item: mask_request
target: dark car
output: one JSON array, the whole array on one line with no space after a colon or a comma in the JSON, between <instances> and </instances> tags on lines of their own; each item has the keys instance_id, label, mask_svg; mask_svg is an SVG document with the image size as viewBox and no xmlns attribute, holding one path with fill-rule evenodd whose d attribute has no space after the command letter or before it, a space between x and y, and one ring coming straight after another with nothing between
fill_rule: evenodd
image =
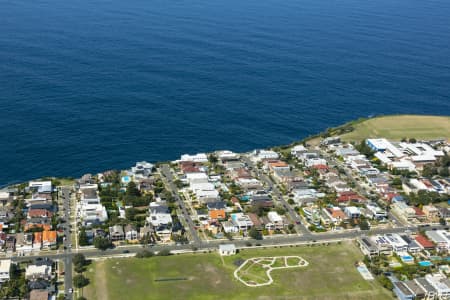
<instances>
[{"instance_id":1,"label":"dark car","mask_svg":"<svg viewBox=\"0 0 450 300\"><path fill-rule=\"evenodd\" d=\"M123 253L130 253L130 251L128 250L123 250Z\"/></svg>"}]
</instances>

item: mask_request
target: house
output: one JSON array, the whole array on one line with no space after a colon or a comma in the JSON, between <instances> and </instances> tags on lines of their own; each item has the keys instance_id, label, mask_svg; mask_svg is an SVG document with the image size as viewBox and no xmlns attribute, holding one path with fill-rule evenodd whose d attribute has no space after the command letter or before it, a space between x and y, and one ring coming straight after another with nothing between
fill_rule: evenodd
<instances>
[{"instance_id":1,"label":"house","mask_svg":"<svg viewBox=\"0 0 450 300\"><path fill-rule=\"evenodd\" d=\"M152 202L151 204L150 202L149 212L149 216L147 219L148 223L155 227L158 227L162 225L167 226L172 223L172 218L169 211L168 207L164 203L156 202Z\"/></svg>"},{"instance_id":2,"label":"house","mask_svg":"<svg viewBox=\"0 0 450 300\"><path fill-rule=\"evenodd\" d=\"M361 212L359 208L354 206L348 206L344 208L344 212L349 219L359 219Z\"/></svg>"},{"instance_id":3,"label":"house","mask_svg":"<svg viewBox=\"0 0 450 300\"><path fill-rule=\"evenodd\" d=\"M448 251L450 248L450 235L447 231L443 230L438 230L434 231L430 230L425 232L426 236L436 245L436 249L440 251Z\"/></svg>"},{"instance_id":4,"label":"house","mask_svg":"<svg viewBox=\"0 0 450 300\"><path fill-rule=\"evenodd\" d=\"M136 177L147 177L151 175L154 165L145 161L140 161L142 162L137 162L135 166L131 168L131 173Z\"/></svg>"},{"instance_id":5,"label":"house","mask_svg":"<svg viewBox=\"0 0 450 300\"><path fill-rule=\"evenodd\" d=\"M192 155L186 154L182 155L179 161L180 162L189 162L200 163L204 163L208 162L208 158L206 154L204 153L198 153L194 155Z\"/></svg>"},{"instance_id":6,"label":"house","mask_svg":"<svg viewBox=\"0 0 450 300\"><path fill-rule=\"evenodd\" d=\"M425 205L421 208L423 212L430 221L434 221L439 219L439 209L436 207L430 204L431 205Z\"/></svg>"},{"instance_id":7,"label":"house","mask_svg":"<svg viewBox=\"0 0 450 300\"><path fill-rule=\"evenodd\" d=\"M435 245L428 239L425 236L421 235L417 235L415 238L416 241L420 248L424 250L431 250L435 248Z\"/></svg>"},{"instance_id":8,"label":"house","mask_svg":"<svg viewBox=\"0 0 450 300\"><path fill-rule=\"evenodd\" d=\"M10 278L10 277L11 259L6 259L4 260L0 260L0 284L5 282L9 280Z\"/></svg>"},{"instance_id":9,"label":"house","mask_svg":"<svg viewBox=\"0 0 450 300\"><path fill-rule=\"evenodd\" d=\"M213 220L218 220L225 219L226 217L226 215L225 210L221 209L217 209L213 210L209 210L209 218Z\"/></svg>"},{"instance_id":10,"label":"house","mask_svg":"<svg viewBox=\"0 0 450 300\"><path fill-rule=\"evenodd\" d=\"M41 264L43 265L29 265L26 267L25 274L25 278L28 280L36 280L40 279L49 280L52 278L52 269L51 265Z\"/></svg>"},{"instance_id":11,"label":"house","mask_svg":"<svg viewBox=\"0 0 450 300\"><path fill-rule=\"evenodd\" d=\"M43 234L42 232L34 232L34 235L33 248L37 249L41 249L42 248Z\"/></svg>"},{"instance_id":12,"label":"house","mask_svg":"<svg viewBox=\"0 0 450 300\"><path fill-rule=\"evenodd\" d=\"M337 202L341 203L356 202L361 202L365 200L364 198L355 192L351 191L343 191L345 192L340 192L338 195Z\"/></svg>"},{"instance_id":13,"label":"house","mask_svg":"<svg viewBox=\"0 0 450 300\"><path fill-rule=\"evenodd\" d=\"M209 211L214 210L225 210L226 208L226 203L223 201L218 201L214 202L210 202L206 204L207 208Z\"/></svg>"},{"instance_id":14,"label":"house","mask_svg":"<svg viewBox=\"0 0 450 300\"><path fill-rule=\"evenodd\" d=\"M16 239L15 235L11 234L8 234L6 237L5 244L5 248L7 252L14 252L15 250L16 243Z\"/></svg>"},{"instance_id":15,"label":"house","mask_svg":"<svg viewBox=\"0 0 450 300\"><path fill-rule=\"evenodd\" d=\"M242 213L235 213L231 214L231 222L240 230L246 230L250 229L253 225L253 223L248 216Z\"/></svg>"},{"instance_id":16,"label":"house","mask_svg":"<svg viewBox=\"0 0 450 300\"><path fill-rule=\"evenodd\" d=\"M123 240L125 236L124 235L123 227L119 225L115 225L111 227L109 227L109 236L111 241L116 241Z\"/></svg>"},{"instance_id":17,"label":"house","mask_svg":"<svg viewBox=\"0 0 450 300\"><path fill-rule=\"evenodd\" d=\"M393 291L396 296L401 300L412 300L416 299L416 293L418 292L423 295L424 291L416 284L415 284L413 280L409 280L411 281L402 282L404 281L398 281L393 283L394 287ZM418 298L421 299L423 298Z\"/></svg>"},{"instance_id":18,"label":"house","mask_svg":"<svg viewBox=\"0 0 450 300\"><path fill-rule=\"evenodd\" d=\"M302 145L298 145L294 146L291 150L291 155L296 156L294 157L298 157L303 153L304 153L308 151L307 148Z\"/></svg>"},{"instance_id":19,"label":"house","mask_svg":"<svg viewBox=\"0 0 450 300\"><path fill-rule=\"evenodd\" d=\"M272 208L274 205L272 199L268 196L270 195L257 193L251 196L251 205L253 206L257 206L267 208Z\"/></svg>"},{"instance_id":20,"label":"house","mask_svg":"<svg viewBox=\"0 0 450 300\"><path fill-rule=\"evenodd\" d=\"M125 226L125 238L127 241L131 241L139 239L138 238L138 233L135 226L130 224L129 224Z\"/></svg>"},{"instance_id":21,"label":"house","mask_svg":"<svg viewBox=\"0 0 450 300\"><path fill-rule=\"evenodd\" d=\"M49 298L49 292L46 290L41 290L33 289L32 291L31 289L29 296L29 300L48 300Z\"/></svg>"},{"instance_id":22,"label":"house","mask_svg":"<svg viewBox=\"0 0 450 300\"><path fill-rule=\"evenodd\" d=\"M255 229L256 228L258 230L262 230L263 228L263 222L262 222L260 217L254 213L249 213L246 215L248 215L250 219L253 223Z\"/></svg>"},{"instance_id":23,"label":"house","mask_svg":"<svg viewBox=\"0 0 450 300\"><path fill-rule=\"evenodd\" d=\"M236 253L236 248L234 244L222 244L220 245L219 246L219 254L222 256L226 256L235 255Z\"/></svg>"},{"instance_id":24,"label":"house","mask_svg":"<svg viewBox=\"0 0 450 300\"><path fill-rule=\"evenodd\" d=\"M283 229L284 225L284 223L283 219L278 213L274 211L269 211L271 212L268 212L267 216L271 223L274 225L275 229Z\"/></svg>"},{"instance_id":25,"label":"house","mask_svg":"<svg viewBox=\"0 0 450 300\"><path fill-rule=\"evenodd\" d=\"M48 248L46 249L53 247L57 245L57 232L55 231L43 231L42 234L42 248Z\"/></svg>"},{"instance_id":26,"label":"house","mask_svg":"<svg viewBox=\"0 0 450 300\"><path fill-rule=\"evenodd\" d=\"M53 215L53 213L52 212L45 209L30 209L27 214L27 218L29 219L34 218L39 218L48 219L52 217Z\"/></svg>"},{"instance_id":27,"label":"house","mask_svg":"<svg viewBox=\"0 0 450 300\"><path fill-rule=\"evenodd\" d=\"M424 276L426 277L425 278L429 283L436 291L436 292L438 299L449 299L450 297L450 281L445 275L439 274L428 274Z\"/></svg>"},{"instance_id":28,"label":"house","mask_svg":"<svg viewBox=\"0 0 450 300\"><path fill-rule=\"evenodd\" d=\"M108 217L106 209L101 203L100 199L98 195L98 188L97 184L84 184L79 187L80 200L77 204L77 217L81 220L82 224L86 226L98 224L101 224L106 221Z\"/></svg>"},{"instance_id":29,"label":"house","mask_svg":"<svg viewBox=\"0 0 450 300\"><path fill-rule=\"evenodd\" d=\"M239 228L233 222L229 221L225 221L221 223L223 230L226 233L237 233L239 232Z\"/></svg>"},{"instance_id":30,"label":"house","mask_svg":"<svg viewBox=\"0 0 450 300\"><path fill-rule=\"evenodd\" d=\"M379 255L379 249L377 245L370 237L364 237L366 236L362 237L358 237L357 242L360 248L363 253L364 254L370 257L377 256Z\"/></svg>"},{"instance_id":31,"label":"house","mask_svg":"<svg viewBox=\"0 0 450 300\"><path fill-rule=\"evenodd\" d=\"M393 234L387 234L383 235L384 240L389 244L392 246L393 251L397 253L406 252L408 249L408 243L404 240L403 240L399 234L391 233Z\"/></svg>"},{"instance_id":32,"label":"house","mask_svg":"<svg viewBox=\"0 0 450 300\"><path fill-rule=\"evenodd\" d=\"M277 154L276 152L269 150L255 150L252 154L253 157L252 158L253 161L258 162L264 160L275 160L279 158L278 152Z\"/></svg>"}]
</instances>

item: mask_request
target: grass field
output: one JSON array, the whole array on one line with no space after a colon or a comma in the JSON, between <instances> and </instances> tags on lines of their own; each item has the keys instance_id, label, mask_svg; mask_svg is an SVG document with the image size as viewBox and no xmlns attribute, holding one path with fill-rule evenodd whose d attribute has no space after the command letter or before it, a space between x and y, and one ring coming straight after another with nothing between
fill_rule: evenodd
<instances>
[{"instance_id":1,"label":"grass field","mask_svg":"<svg viewBox=\"0 0 450 300\"><path fill-rule=\"evenodd\" d=\"M90 285L84 289L84 294L88 299L109 300L128 299L247 299L316 299L320 300L331 299L392 299L391 293L383 288L376 282L364 281L354 266L355 261L360 260L362 256L359 250L352 243L344 243L339 245L308 247L295 247L271 249L245 250L234 256L221 258L217 253L176 255L169 257L154 257L146 259L129 258L125 259L111 259L94 262L89 268L87 275L91 281ZM247 287L233 277L233 272L237 268L234 264L234 260L268 256L281 256L283 255L299 255L310 263L307 267L277 270L273 270L271 274L274 280L273 285L261 287ZM161 278L168 279L182 279L170 281L154 281Z\"/></svg>"},{"instance_id":2,"label":"grass field","mask_svg":"<svg viewBox=\"0 0 450 300\"><path fill-rule=\"evenodd\" d=\"M367 138L385 137L386 138L399 140L403 138L429 139L438 138L450 138L450 117L410 115L400 115L396 116L387 116L372 118L355 125L355 129L354 131L341 136L343 140L350 141L358 141Z\"/></svg>"}]
</instances>

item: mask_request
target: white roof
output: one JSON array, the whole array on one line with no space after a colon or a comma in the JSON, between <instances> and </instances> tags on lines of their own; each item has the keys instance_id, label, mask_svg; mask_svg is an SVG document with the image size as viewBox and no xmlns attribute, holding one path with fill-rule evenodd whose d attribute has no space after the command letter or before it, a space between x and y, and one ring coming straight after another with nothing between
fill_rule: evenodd
<instances>
[{"instance_id":1,"label":"white roof","mask_svg":"<svg viewBox=\"0 0 450 300\"><path fill-rule=\"evenodd\" d=\"M235 251L236 249L235 245L233 244L220 244L219 247L220 251Z\"/></svg>"},{"instance_id":2,"label":"white roof","mask_svg":"<svg viewBox=\"0 0 450 300\"><path fill-rule=\"evenodd\" d=\"M186 174L186 178L189 180L194 179L207 179L208 177L206 173L201 173L198 172L194 173L190 173Z\"/></svg>"},{"instance_id":3,"label":"white roof","mask_svg":"<svg viewBox=\"0 0 450 300\"><path fill-rule=\"evenodd\" d=\"M9 259L5 259L7 260L0 260L0 273L9 273L11 264L11 260Z\"/></svg>"},{"instance_id":4,"label":"white roof","mask_svg":"<svg viewBox=\"0 0 450 300\"><path fill-rule=\"evenodd\" d=\"M46 265L39 265L41 266L34 265L30 265L26 267L25 276L28 277L30 276L43 274L46 275L50 275L51 269L51 267Z\"/></svg>"},{"instance_id":5,"label":"white roof","mask_svg":"<svg viewBox=\"0 0 450 300\"><path fill-rule=\"evenodd\" d=\"M269 211L267 215L270 221L273 222L282 222L282 218L278 213L274 211Z\"/></svg>"},{"instance_id":6,"label":"white roof","mask_svg":"<svg viewBox=\"0 0 450 300\"><path fill-rule=\"evenodd\" d=\"M180 161L185 161L202 162L206 162L208 161L208 157L207 156L205 153L197 153L199 154L192 155L186 154L182 155Z\"/></svg>"},{"instance_id":7,"label":"white roof","mask_svg":"<svg viewBox=\"0 0 450 300\"><path fill-rule=\"evenodd\" d=\"M352 206L347 206L349 207L345 207L345 211L351 214L360 214L360 209L358 207Z\"/></svg>"}]
</instances>

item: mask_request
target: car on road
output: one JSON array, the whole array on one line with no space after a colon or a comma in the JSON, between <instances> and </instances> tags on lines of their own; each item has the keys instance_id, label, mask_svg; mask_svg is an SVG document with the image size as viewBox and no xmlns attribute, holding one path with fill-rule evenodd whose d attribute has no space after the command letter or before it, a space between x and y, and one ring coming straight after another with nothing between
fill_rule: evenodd
<instances>
[{"instance_id":1,"label":"car on road","mask_svg":"<svg viewBox=\"0 0 450 300\"><path fill-rule=\"evenodd\" d=\"M73 293L73 288L69 288L68 292L71 294Z\"/></svg>"},{"instance_id":2,"label":"car on road","mask_svg":"<svg viewBox=\"0 0 450 300\"><path fill-rule=\"evenodd\" d=\"M128 250L123 250L123 253L130 253L130 251Z\"/></svg>"},{"instance_id":3,"label":"car on road","mask_svg":"<svg viewBox=\"0 0 450 300\"><path fill-rule=\"evenodd\" d=\"M302 223L299 221L294 222L298 225Z\"/></svg>"}]
</instances>

